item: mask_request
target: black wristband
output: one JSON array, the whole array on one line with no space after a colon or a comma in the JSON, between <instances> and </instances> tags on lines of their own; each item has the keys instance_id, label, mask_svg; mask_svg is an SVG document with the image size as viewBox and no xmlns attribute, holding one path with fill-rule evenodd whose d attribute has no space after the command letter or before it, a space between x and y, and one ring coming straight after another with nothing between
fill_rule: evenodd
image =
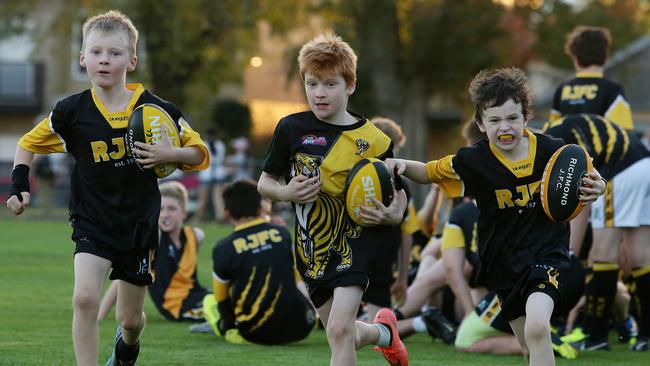
<instances>
[{"instance_id":1,"label":"black wristband","mask_svg":"<svg viewBox=\"0 0 650 366\"><path fill-rule=\"evenodd\" d=\"M22 192L30 192L29 175L30 167L24 164L20 164L15 166L12 172L12 180L10 190L9 197L16 195L18 199L22 202Z\"/></svg>"}]
</instances>

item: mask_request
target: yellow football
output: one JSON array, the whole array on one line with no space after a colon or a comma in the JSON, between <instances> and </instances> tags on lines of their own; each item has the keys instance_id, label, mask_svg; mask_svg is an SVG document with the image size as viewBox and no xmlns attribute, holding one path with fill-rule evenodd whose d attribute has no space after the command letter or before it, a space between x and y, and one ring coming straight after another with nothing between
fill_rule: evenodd
<instances>
[{"instance_id":1,"label":"yellow football","mask_svg":"<svg viewBox=\"0 0 650 366\"><path fill-rule=\"evenodd\" d=\"M355 164L348 174L344 189L346 210L350 218L359 225L362 225L360 218L360 206L375 207L372 198L375 198L387 206L392 202L394 187L394 181L387 167L381 160L374 158L364 158Z\"/></svg>"},{"instance_id":2,"label":"yellow football","mask_svg":"<svg viewBox=\"0 0 650 366\"><path fill-rule=\"evenodd\" d=\"M138 158L137 154L133 150L137 141L153 145L159 142L162 136L162 129L165 128L173 146L180 147L180 138L179 133L172 119L166 111L158 105L146 103L139 106L133 111L130 117L127 129L126 138L128 151L134 158ZM154 172L158 178L163 178L169 176L178 168L178 164L159 164L154 167ZM136 166L143 171L144 167L136 161Z\"/></svg>"}]
</instances>

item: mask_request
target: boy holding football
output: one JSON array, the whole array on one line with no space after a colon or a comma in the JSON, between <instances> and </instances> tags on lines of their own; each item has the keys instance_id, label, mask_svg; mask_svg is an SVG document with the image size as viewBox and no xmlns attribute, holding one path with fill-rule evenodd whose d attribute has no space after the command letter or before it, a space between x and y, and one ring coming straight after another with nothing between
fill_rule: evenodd
<instances>
[{"instance_id":1,"label":"boy holding football","mask_svg":"<svg viewBox=\"0 0 650 366\"><path fill-rule=\"evenodd\" d=\"M112 266L110 279L119 279L117 305L118 330L113 354L106 365L133 365L139 352L139 339L145 323L143 304L147 286L152 282L150 266L158 244L158 219L161 203L156 176L150 168L163 163L176 163L184 170L204 169L210 163L207 150L198 133L192 130L176 107L145 90L141 84L126 84L126 73L135 69L137 63L136 48L138 33L131 21L120 12L110 11L87 19L83 27L83 40L79 64L86 68L92 85L91 89L61 100L48 117L21 138L16 151L10 196L6 203L15 215L22 214L30 202L28 174L34 153L68 152L74 156L76 163L71 179L70 222L73 230L71 238L76 244L74 260L73 340L77 365L97 365L99 339L97 317L102 289L106 275ZM164 128L162 141L154 146L136 142L137 161L147 169L140 172L132 155L126 153L124 135L132 109L144 103L153 103L163 108L171 117L180 134L181 147L173 147Z\"/></svg>"},{"instance_id":2,"label":"boy holding football","mask_svg":"<svg viewBox=\"0 0 650 366\"><path fill-rule=\"evenodd\" d=\"M563 145L562 141L525 129L531 112L530 97L524 73L517 68L505 68L489 71L483 71L476 75L469 88L478 126L489 138L469 147L461 148L457 153L428 163L388 158L387 165L419 183L437 182L449 197L468 195L475 198L480 211L478 230L480 263L477 275L477 282L498 293L502 306L502 310L522 347L529 355L531 365L554 365L554 359L549 328L551 313L560 299L558 270L569 266L568 250L569 226L551 221L544 213L539 197L539 188L545 166L552 154ZM583 179L580 200L584 203L591 203L605 191L605 183L595 170Z\"/></svg>"},{"instance_id":3,"label":"boy holding football","mask_svg":"<svg viewBox=\"0 0 650 366\"><path fill-rule=\"evenodd\" d=\"M347 103L356 86L356 54L339 36L329 34L319 36L303 46L298 59L310 111L290 115L282 119L276 127L258 185L261 195L275 200L292 202L296 216L296 233L295 256L298 270L308 286L311 298L325 327L331 352L331 365L343 366L356 364L356 349L374 343L392 365L408 365L407 352L396 331L396 318L390 309L380 309L373 325L356 321L356 316L364 290L368 283L368 269L376 251L375 244L391 230L390 226L400 223L406 205L406 198L403 189L394 193L392 203L387 207L375 200L376 208L361 207L361 217L366 227L359 226L347 216L343 189L347 175L354 164L362 158L383 158L392 156L390 139L362 116L347 111Z\"/></svg>"}]
</instances>

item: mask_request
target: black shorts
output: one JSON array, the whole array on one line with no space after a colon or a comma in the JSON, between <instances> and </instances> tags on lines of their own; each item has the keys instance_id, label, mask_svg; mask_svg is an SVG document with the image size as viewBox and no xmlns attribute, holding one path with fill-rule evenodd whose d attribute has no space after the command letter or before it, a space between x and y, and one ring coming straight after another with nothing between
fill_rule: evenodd
<instances>
[{"instance_id":1,"label":"black shorts","mask_svg":"<svg viewBox=\"0 0 650 366\"><path fill-rule=\"evenodd\" d=\"M505 320L511 321L525 315L525 311L527 299L532 293L541 292L550 296L557 308L560 301L560 275L559 266L553 265L538 264L532 266L525 272L521 278L512 288L501 290L494 290L496 293L501 303L502 313Z\"/></svg>"},{"instance_id":2,"label":"black shorts","mask_svg":"<svg viewBox=\"0 0 650 366\"><path fill-rule=\"evenodd\" d=\"M156 250L154 249L136 248L126 251L121 251L86 236L82 236L72 238L77 243L74 254L83 253L88 253L111 261L112 265L112 270L109 279L114 280L119 279L138 286L146 286L152 283L153 279L151 271Z\"/></svg>"},{"instance_id":3,"label":"black shorts","mask_svg":"<svg viewBox=\"0 0 650 366\"><path fill-rule=\"evenodd\" d=\"M289 296L275 306L277 310L264 325L250 332L240 328L240 333L242 337L251 342L259 344L272 345L284 344L301 340L307 337L314 327L316 320L316 313L308 299L299 292L294 296Z\"/></svg>"},{"instance_id":4,"label":"black shorts","mask_svg":"<svg viewBox=\"0 0 650 366\"><path fill-rule=\"evenodd\" d=\"M348 271L343 273L337 277L329 280L313 280L307 283L310 298L313 304L317 308L319 308L325 304L333 295L334 289L338 287L358 286L365 290L368 285L368 277L366 273Z\"/></svg>"},{"instance_id":5,"label":"black shorts","mask_svg":"<svg viewBox=\"0 0 650 366\"><path fill-rule=\"evenodd\" d=\"M393 240L380 244L376 253L368 274L369 282L368 286L363 296L362 301L383 307L391 307L391 301L390 288L394 281L393 268L398 256L398 252L401 242L401 231L398 236L392 238Z\"/></svg>"}]
</instances>

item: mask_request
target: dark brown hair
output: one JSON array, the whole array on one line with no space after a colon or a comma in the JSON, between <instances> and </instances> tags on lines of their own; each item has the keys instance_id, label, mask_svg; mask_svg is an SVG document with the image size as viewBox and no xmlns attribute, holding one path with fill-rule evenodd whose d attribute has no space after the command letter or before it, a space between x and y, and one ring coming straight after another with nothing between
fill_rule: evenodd
<instances>
[{"instance_id":1,"label":"dark brown hair","mask_svg":"<svg viewBox=\"0 0 650 366\"><path fill-rule=\"evenodd\" d=\"M578 65L582 67L586 67L594 65L601 66L606 63L609 53L609 48L611 44L611 34L608 28L587 26L576 26L572 32L568 34L564 47L565 52L570 56L575 59Z\"/></svg>"},{"instance_id":2,"label":"dark brown hair","mask_svg":"<svg viewBox=\"0 0 650 366\"><path fill-rule=\"evenodd\" d=\"M470 97L474 107L475 118L477 122L482 123L482 114L485 109L502 105L509 99L521 104L523 117L527 121L532 115L532 108L530 92L527 86L527 82L525 74L520 68L513 67L490 70L484 70L479 72L472 81L469 88Z\"/></svg>"}]
</instances>

